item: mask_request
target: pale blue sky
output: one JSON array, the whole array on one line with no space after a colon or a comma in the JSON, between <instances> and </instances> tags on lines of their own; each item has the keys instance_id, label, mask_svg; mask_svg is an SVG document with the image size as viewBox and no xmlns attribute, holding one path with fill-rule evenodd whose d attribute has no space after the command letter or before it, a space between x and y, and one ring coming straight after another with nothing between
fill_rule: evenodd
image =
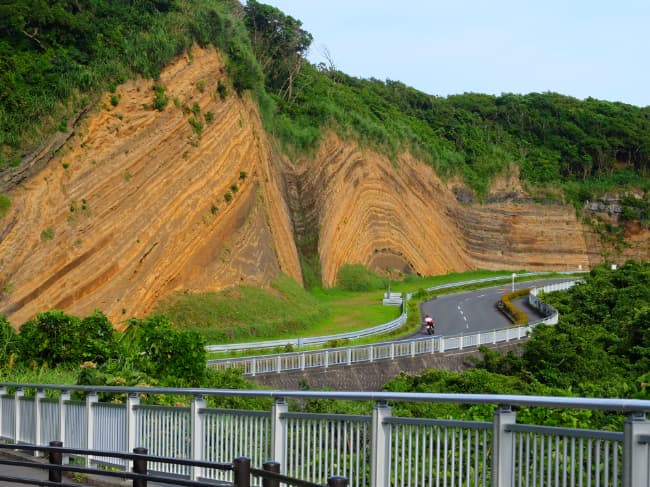
<instances>
[{"instance_id":1,"label":"pale blue sky","mask_svg":"<svg viewBox=\"0 0 650 487\"><path fill-rule=\"evenodd\" d=\"M367 78L398 80L427 93L440 96L468 92L496 94L552 91L582 99L590 97L645 106L650 105L650 0L518 0L374 0L261 0L302 21L303 27L315 37L308 57L313 64L323 61L323 45L328 49L337 68L351 75Z\"/></svg>"}]
</instances>

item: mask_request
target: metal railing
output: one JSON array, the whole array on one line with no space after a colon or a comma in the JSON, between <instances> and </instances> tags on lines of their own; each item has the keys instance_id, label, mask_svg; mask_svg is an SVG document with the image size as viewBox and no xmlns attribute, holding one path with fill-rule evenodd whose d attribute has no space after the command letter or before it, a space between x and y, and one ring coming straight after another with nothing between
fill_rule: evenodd
<instances>
[{"instance_id":1,"label":"metal railing","mask_svg":"<svg viewBox=\"0 0 650 487\"><path fill-rule=\"evenodd\" d=\"M353 340L386 333L397 329L405 323L408 317L406 306L402 305L402 312L399 317L386 323L355 331L323 336L281 339L256 342L208 345L204 348L209 352L218 352L244 350L253 350L272 349L289 345L296 348L322 345L334 340ZM461 287L469 285L502 281L512 279L512 274L444 284L426 288L426 291L431 291ZM522 273L517 277L529 277L546 275L550 272L538 272L536 273ZM404 300L409 301L414 293L407 293Z\"/></svg>"},{"instance_id":2,"label":"metal railing","mask_svg":"<svg viewBox=\"0 0 650 487\"><path fill-rule=\"evenodd\" d=\"M578 281L569 281L536 288L531 292L529 299L530 304L541 311L546 317L523 326L498 329L475 333L444 336L437 336L355 346L333 348L309 351L262 355L224 359L212 359L207 361L207 367L223 370L230 368L241 368L245 376L293 371L302 371L315 368L326 368L335 366L402 358L478 347L482 345L493 345L514 340L519 340L527 336L534 326L541 323L556 324L558 319L558 312L551 306L541 301L537 296L541 292L549 292L568 289Z\"/></svg>"},{"instance_id":3,"label":"metal railing","mask_svg":"<svg viewBox=\"0 0 650 487\"><path fill-rule=\"evenodd\" d=\"M322 484L330 477L347 477L351 486L376 487L425 485L518 486L597 486L648 487L650 480L650 422L646 418L650 401L637 400L499 395L278 391L95 387L4 383L0 405L0 436L18 449L23 445L46 446L52 439L93 451L91 455L77 455L89 465L101 465L128 472L132 458L110 458L100 447L106 444L105 436L115 436L114 451L128 453L141 446L154 456L184 460L175 462L149 461L149 470L152 474L193 480L204 479L216 482L233 482L232 473L194 462L229 462L237 456L250 457L252 468L258 468L271 458L281 466L281 474ZM517 423L516 407L610 411L629 414L622 431L604 431ZM492 422L393 416L389 402L423 402L495 406ZM289 410L289 405L317 399L375 402L369 415L315 414ZM214 409L206 407L206 397L273 398L269 411ZM141 395L186 395L190 406L174 407L139 404ZM122 396L121 405L97 400L101 393ZM83 395L84 415L69 398L71 391ZM84 427L67 429L72 416L82 419ZM98 425L99 420L113 425L110 431ZM46 430L58 432L55 438L43 435ZM33 423L21 420L28 414ZM55 400L44 398L58 394Z\"/></svg>"},{"instance_id":4,"label":"metal railing","mask_svg":"<svg viewBox=\"0 0 650 487\"><path fill-rule=\"evenodd\" d=\"M112 478L116 485L123 485L124 480L132 480L132 487L146 487L147 482L158 482L164 485L181 485L191 487L206 486L204 481L187 480L152 474L148 467L153 464L185 465L189 467L199 467L229 473L233 482L212 482L210 486L221 487L251 487L251 477L262 478L264 487L281 487L279 484L304 487L323 487L323 485L294 478L280 474L280 466L277 462L269 461L264 463L261 469L251 467L251 459L244 457L237 457L231 462L206 462L173 457L167 458L150 455L146 448L135 448L133 453L67 448L59 440L53 440L46 446L31 446L19 445L22 451L29 451L39 454L47 452L49 463L36 463L21 459L15 460L0 457L0 466L4 467L0 472L0 481L21 485L45 485L45 473L47 473L47 485L60 485L64 487L81 487L78 483L64 482L64 475L91 476L102 479L102 483L109 483ZM97 468L79 466L63 463L64 456L92 457L97 455L107 458L122 460L133 465L132 472L120 472ZM334 476L327 479L327 487L345 487L349 484L345 477ZM0 444L0 451L8 451L16 449L16 445ZM14 475L7 475L13 469ZM23 470L17 471L16 467ZM18 471L20 476L15 476Z\"/></svg>"}]
</instances>

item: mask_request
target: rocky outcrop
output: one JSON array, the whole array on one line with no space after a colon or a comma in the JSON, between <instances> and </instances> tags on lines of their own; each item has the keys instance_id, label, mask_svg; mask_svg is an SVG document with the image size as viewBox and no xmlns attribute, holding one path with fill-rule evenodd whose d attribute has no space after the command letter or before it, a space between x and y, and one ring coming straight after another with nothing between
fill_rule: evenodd
<instances>
[{"instance_id":1,"label":"rocky outcrop","mask_svg":"<svg viewBox=\"0 0 650 487\"><path fill-rule=\"evenodd\" d=\"M45 169L11 192L12 208L0 223L0 281L3 287L0 309L16 327L40 311L57 308L82 316L100 308L115 324L127 317L143 315L151 311L159 299L177 290L214 291L235 283L264 285L281 271L301 281L300 268L280 172L262 128L253 102L231 94L222 100L215 87L219 79L226 83L222 61L215 52L197 49L162 73L159 82L170 102L162 112L150 107L154 96L152 81L132 81L117 89L118 105L112 108L108 94L102 106L84 120L75 137L49 163Z\"/></svg>"},{"instance_id":2,"label":"rocky outcrop","mask_svg":"<svg viewBox=\"0 0 650 487\"><path fill-rule=\"evenodd\" d=\"M104 97L102 104L84 115L60 149L38 155L37 173L10 191L12 208L0 221L0 309L16 327L40 311L56 308L81 316L100 308L113 322L150 313L160 299L179 291L213 292L238 283L264 287L281 272L302 281L298 248L318 254L324 284L335 285L337 272L343 263L360 263L382 272L430 275L477 268L500 269L586 269L603 258L603 244L593 230L579 222L571 206L531 202L515 178L494 187L486 205L476 204L470 191L457 182L442 182L432 168L406 153L395 160L329 133L315 155L292 162L275 149L262 128L255 103L232 92L222 98L216 84L229 85L218 53L197 48L164 71L157 83L164 88L169 101L163 111L153 109L154 89L152 81L131 81ZM626 257L648 255L648 230L631 228Z\"/></svg>"}]
</instances>

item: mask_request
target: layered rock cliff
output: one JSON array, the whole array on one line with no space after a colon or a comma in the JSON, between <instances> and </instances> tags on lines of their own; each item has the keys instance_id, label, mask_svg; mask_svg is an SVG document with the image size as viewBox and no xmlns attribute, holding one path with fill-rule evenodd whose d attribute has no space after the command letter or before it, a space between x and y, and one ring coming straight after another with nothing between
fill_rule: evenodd
<instances>
[{"instance_id":1,"label":"layered rock cliff","mask_svg":"<svg viewBox=\"0 0 650 487\"><path fill-rule=\"evenodd\" d=\"M602 259L603 247L593 231L578 220L572 206L532 203L514 181L502 188L495 187L495 202L484 205L460 203L455 185L441 181L431 167L404 153L393 162L383 155L327 134L315 156L291 162L275 148L262 127L255 104L247 98L216 90L218 82L228 87L219 53L197 48L165 70L157 81L170 101L162 111L153 109L154 84L143 80L125 83L77 121L74 136L49 158L45 167L11 190L12 209L0 222L0 309L16 327L40 311L56 308L81 316L100 308L115 324L128 317L147 315L161 298L178 291L214 291L236 284L264 286L281 271L301 282L301 268L296 242L311 239L320 259L323 282L331 286L342 263L360 263L377 270L428 275L476 268L548 270L585 269ZM643 230L632 238L631 256L648 259L648 232Z\"/></svg>"}]
</instances>

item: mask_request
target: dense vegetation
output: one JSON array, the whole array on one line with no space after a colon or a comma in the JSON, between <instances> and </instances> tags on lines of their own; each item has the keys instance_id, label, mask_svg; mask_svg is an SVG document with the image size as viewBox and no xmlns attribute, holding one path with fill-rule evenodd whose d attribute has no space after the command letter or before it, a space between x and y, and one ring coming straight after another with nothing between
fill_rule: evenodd
<instances>
[{"instance_id":1,"label":"dense vegetation","mask_svg":"<svg viewBox=\"0 0 650 487\"><path fill-rule=\"evenodd\" d=\"M242 7L234 0L208 0L185 2L174 0L117 0L109 2L89 0L22 0L0 4L0 167L20 164L22 151L33 149L42 130L49 133L53 128L66 132L70 115L85 108L95 93L112 89L118 84L137 75L155 79L163 67L176 56L188 50L194 42L204 45L212 44L226 54L228 73L235 89L241 91L254 88L262 82L262 71L253 56L247 31L235 15Z\"/></svg>"},{"instance_id":2,"label":"dense vegetation","mask_svg":"<svg viewBox=\"0 0 650 487\"><path fill-rule=\"evenodd\" d=\"M648 387L650 380L650 264L631 261L615 271L600 266L585 277L585 282L567 291L548 294L543 299L556 307L560 313L560 322L554 326L538 325L534 330L520 357L512 353L504 355L483 348L485 358L477 364L477 368L460 374L446 371L432 370L417 376L403 375L387 383L384 388L391 391L485 393L628 398L650 398ZM620 426L620 418L593 412L554 412L543 418L536 417L541 411L524 409L519 421L542 420L547 424L573 424L585 427ZM462 407L450 405L404 404L396 407L399 414L439 417L448 415L472 418L484 418L491 414L491 407Z\"/></svg>"}]
</instances>

